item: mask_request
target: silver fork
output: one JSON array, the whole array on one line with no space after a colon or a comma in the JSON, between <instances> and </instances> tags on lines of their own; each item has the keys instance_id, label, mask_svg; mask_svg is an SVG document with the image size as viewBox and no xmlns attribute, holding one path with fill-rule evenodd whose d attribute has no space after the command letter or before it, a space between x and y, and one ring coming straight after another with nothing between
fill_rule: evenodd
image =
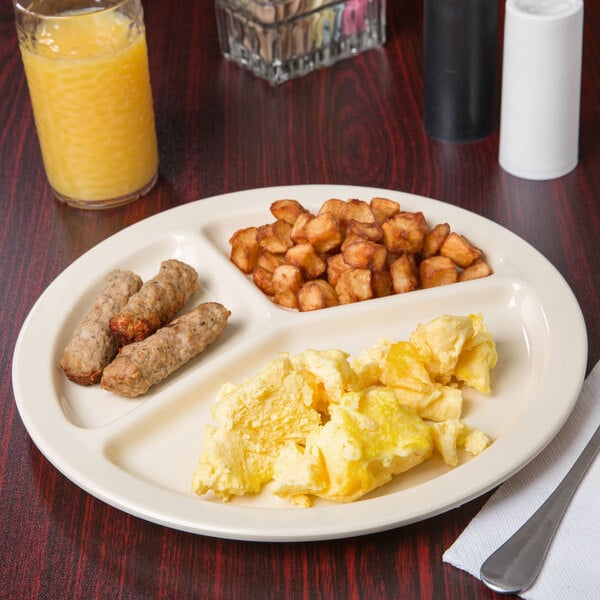
<instances>
[{"instance_id":1,"label":"silver fork","mask_svg":"<svg viewBox=\"0 0 600 600\"><path fill-rule=\"evenodd\" d=\"M481 580L492 590L502 593L517 593L528 589L537 578L557 528L576 489L600 447L600 427L598 427L581 454L562 481L550 496L519 530L515 533L484 562L480 570Z\"/></svg>"}]
</instances>

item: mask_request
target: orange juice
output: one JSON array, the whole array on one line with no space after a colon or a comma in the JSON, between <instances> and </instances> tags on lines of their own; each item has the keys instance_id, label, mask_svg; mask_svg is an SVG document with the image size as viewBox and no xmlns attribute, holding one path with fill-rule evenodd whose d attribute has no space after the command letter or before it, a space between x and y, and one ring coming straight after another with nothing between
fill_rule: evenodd
<instances>
[{"instance_id":1,"label":"orange juice","mask_svg":"<svg viewBox=\"0 0 600 600\"><path fill-rule=\"evenodd\" d=\"M120 204L136 197L148 190L155 182L158 164L158 154L144 29L119 12L108 11L66 14L43 21L36 32L35 44L21 45L21 49L45 168L48 179L57 196L68 203L89 207Z\"/></svg>"}]
</instances>

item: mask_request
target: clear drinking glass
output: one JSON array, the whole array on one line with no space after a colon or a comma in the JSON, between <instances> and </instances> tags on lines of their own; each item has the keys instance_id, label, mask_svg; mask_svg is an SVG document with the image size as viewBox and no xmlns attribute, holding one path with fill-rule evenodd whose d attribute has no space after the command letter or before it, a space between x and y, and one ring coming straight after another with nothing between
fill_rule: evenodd
<instances>
[{"instance_id":1,"label":"clear drinking glass","mask_svg":"<svg viewBox=\"0 0 600 600\"><path fill-rule=\"evenodd\" d=\"M56 197L67 204L81 208L96 209L121 205L136 199L150 190L157 179L158 155L142 5L140 0L14 0L18 38L29 89L46 175Z\"/></svg>"}]
</instances>

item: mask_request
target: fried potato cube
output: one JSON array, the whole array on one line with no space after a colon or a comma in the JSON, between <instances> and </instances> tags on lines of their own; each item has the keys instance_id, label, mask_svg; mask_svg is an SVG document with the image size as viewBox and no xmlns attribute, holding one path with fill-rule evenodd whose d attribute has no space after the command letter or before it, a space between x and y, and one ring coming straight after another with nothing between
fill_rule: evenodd
<instances>
[{"instance_id":1,"label":"fried potato cube","mask_svg":"<svg viewBox=\"0 0 600 600\"><path fill-rule=\"evenodd\" d=\"M398 294L412 291L418 288L419 282L418 274L413 255L403 254L390 265L390 271L392 282L393 291Z\"/></svg>"},{"instance_id":2,"label":"fried potato cube","mask_svg":"<svg viewBox=\"0 0 600 600\"><path fill-rule=\"evenodd\" d=\"M371 274L371 286L375 297L383 297L391 295L394 293L392 276L389 270L382 270L380 271L373 271Z\"/></svg>"},{"instance_id":3,"label":"fried potato cube","mask_svg":"<svg viewBox=\"0 0 600 600\"><path fill-rule=\"evenodd\" d=\"M380 224L376 221L369 223L358 221L351 219L346 226L346 237L350 236L350 235L377 242L381 240L383 236L383 232Z\"/></svg>"},{"instance_id":4,"label":"fried potato cube","mask_svg":"<svg viewBox=\"0 0 600 600\"><path fill-rule=\"evenodd\" d=\"M338 281L341 274L353 268L345 262L342 252L332 256L327 259L327 279L334 287Z\"/></svg>"},{"instance_id":5,"label":"fried potato cube","mask_svg":"<svg viewBox=\"0 0 600 600\"><path fill-rule=\"evenodd\" d=\"M290 236L293 242L297 244L300 243L307 242L308 240L306 232L306 224L313 219L314 219L314 215L309 212L304 212L299 215L293 225Z\"/></svg>"},{"instance_id":6,"label":"fried potato cube","mask_svg":"<svg viewBox=\"0 0 600 600\"><path fill-rule=\"evenodd\" d=\"M400 205L398 202L382 197L373 197L369 204L376 219L380 223L394 216L400 212Z\"/></svg>"},{"instance_id":7,"label":"fried potato cube","mask_svg":"<svg viewBox=\"0 0 600 600\"><path fill-rule=\"evenodd\" d=\"M437 225L426 234L423 243L422 254L423 258L428 258L437 254L438 254L442 245L450 233L450 227L448 223L442 223Z\"/></svg>"},{"instance_id":8,"label":"fried potato cube","mask_svg":"<svg viewBox=\"0 0 600 600\"><path fill-rule=\"evenodd\" d=\"M406 253L401 252L391 252L388 250L386 261L386 269L390 269L392 263L394 262L404 254Z\"/></svg>"},{"instance_id":9,"label":"fried potato cube","mask_svg":"<svg viewBox=\"0 0 600 600\"><path fill-rule=\"evenodd\" d=\"M298 307L297 298L297 294L291 290L287 289L275 293L273 297L273 301L278 305L286 308L295 309Z\"/></svg>"},{"instance_id":10,"label":"fried potato cube","mask_svg":"<svg viewBox=\"0 0 600 600\"><path fill-rule=\"evenodd\" d=\"M277 254L270 252L266 250L261 250L258 257L257 262L257 266L260 266L268 271L272 273L275 269L278 266L285 263L285 254Z\"/></svg>"},{"instance_id":11,"label":"fried potato cube","mask_svg":"<svg viewBox=\"0 0 600 600\"><path fill-rule=\"evenodd\" d=\"M257 238L258 227L248 227L236 231L231 237L229 241L231 248L230 260L242 271L247 274L250 274L256 265L259 256L260 248Z\"/></svg>"},{"instance_id":12,"label":"fried potato cube","mask_svg":"<svg viewBox=\"0 0 600 600\"><path fill-rule=\"evenodd\" d=\"M492 269L489 266L483 259L479 259L471 265L458 274L458 280L459 282L476 279L488 276L492 273Z\"/></svg>"},{"instance_id":13,"label":"fried potato cube","mask_svg":"<svg viewBox=\"0 0 600 600\"><path fill-rule=\"evenodd\" d=\"M441 255L451 259L454 263L463 268L468 267L482 256L482 251L476 247L465 237L452 231L445 239L440 249Z\"/></svg>"},{"instance_id":14,"label":"fried potato cube","mask_svg":"<svg viewBox=\"0 0 600 600\"><path fill-rule=\"evenodd\" d=\"M269 270L261 265L257 265L252 272L252 277L255 285L264 293L269 296L273 296L275 292L273 285L273 270Z\"/></svg>"},{"instance_id":15,"label":"fried potato cube","mask_svg":"<svg viewBox=\"0 0 600 600\"><path fill-rule=\"evenodd\" d=\"M365 239L355 234L346 234L339 249L342 253L343 253L346 248L351 244L362 239Z\"/></svg>"},{"instance_id":16,"label":"fried potato cube","mask_svg":"<svg viewBox=\"0 0 600 600\"><path fill-rule=\"evenodd\" d=\"M300 268L296 266L287 264L284 264L277 267L273 273L273 282L276 292L286 289L290 289L296 292L299 290L304 280L303 280Z\"/></svg>"},{"instance_id":17,"label":"fried potato cube","mask_svg":"<svg viewBox=\"0 0 600 600\"><path fill-rule=\"evenodd\" d=\"M450 258L438 255L423 260L419 266L419 278L422 288L429 288L454 283L458 280L458 274L456 265Z\"/></svg>"},{"instance_id":18,"label":"fried potato cube","mask_svg":"<svg viewBox=\"0 0 600 600\"><path fill-rule=\"evenodd\" d=\"M260 290L267 295L273 296L275 291L272 284L273 273L277 267L285 263L285 255L281 254L275 254L265 250L261 250L257 262L257 264L252 273L254 283L255 283Z\"/></svg>"},{"instance_id":19,"label":"fried potato cube","mask_svg":"<svg viewBox=\"0 0 600 600\"><path fill-rule=\"evenodd\" d=\"M352 220L365 223L373 223L376 221L370 206L366 201L357 199L349 199L346 203L342 219L346 224Z\"/></svg>"},{"instance_id":20,"label":"fried potato cube","mask_svg":"<svg viewBox=\"0 0 600 600\"><path fill-rule=\"evenodd\" d=\"M371 279L372 275L370 269L353 268L341 274L335 286L335 290L338 296L340 304L347 304L369 299L373 297L373 291L371 283Z\"/></svg>"},{"instance_id":21,"label":"fried potato cube","mask_svg":"<svg viewBox=\"0 0 600 600\"><path fill-rule=\"evenodd\" d=\"M272 282L274 292L273 297L275 303L288 308L297 308L298 304L298 300L297 295L304 281L299 267L292 265L285 264L277 267L273 273Z\"/></svg>"},{"instance_id":22,"label":"fried potato cube","mask_svg":"<svg viewBox=\"0 0 600 600\"><path fill-rule=\"evenodd\" d=\"M296 200L290 199L281 199L272 203L270 207L270 211L276 219L284 221L291 225L293 225L299 216L303 213L307 212L305 208Z\"/></svg>"},{"instance_id":23,"label":"fried potato cube","mask_svg":"<svg viewBox=\"0 0 600 600\"><path fill-rule=\"evenodd\" d=\"M339 221L331 212L325 212L318 215L306 224L306 234L308 240L319 254L326 253L339 247L343 239Z\"/></svg>"},{"instance_id":24,"label":"fried potato cube","mask_svg":"<svg viewBox=\"0 0 600 600\"><path fill-rule=\"evenodd\" d=\"M402 212L389 219L382 224L383 236L383 240L389 251L396 252L404 252L413 254L421 251L424 239L427 229L427 224L422 212Z\"/></svg>"},{"instance_id":25,"label":"fried potato cube","mask_svg":"<svg viewBox=\"0 0 600 600\"><path fill-rule=\"evenodd\" d=\"M285 253L293 244L290 236L292 225L283 220L279 219L273 223L263 225L258 228L257 239L260 247L273 253Z\"/></svg>"},{"instance_id":26,"label":"fried potato cube","mask_svg":"<svg viewBox=\"0 0 600 600\"><path fill-rule=\"evenodd\" d=\"M327 263L316 252L313 246L309 243L303 243L291 247L287 252L285 256L285 263L296 266L300 268L304 279L315 279L324 273L327 268Z\"/></svg>"},{"instance_id":27,"label":"fried potato cube","mask_svg":"<svg viewBox=\"0 0 600 600\"><path fill-rule=\"evenodd\" d=\"M334 288L330 283L323 279L314 279L303 284L298 293L298 309L303 312L321 309L339 304L337 294Z\"/></svg>"},{"instance_id":28,"label":"fried potato cube","mask_svg":"<svg viewBox=\"0 0 600 600\"><path fill-rule=\"evenodd\" d=\"M364 268L376 271L384 270L386 263L387 249L382 245L369 240L359 239L344 248L342 255L345 263L354 268Z\"/></svg>"},{"instance_id":29,"label":"fried potato cube","mask_svg":"<svg viewBox=\"0 0 600 600\"><path fill-rule=\"evenodd\" d=\"M317 211L317 216L321 215L324 213L330 213L340 222L343 218L346 207L346 203L343 199L332 198L325 201L321 206L318 212Z\"/></svg>"}]
</instances>

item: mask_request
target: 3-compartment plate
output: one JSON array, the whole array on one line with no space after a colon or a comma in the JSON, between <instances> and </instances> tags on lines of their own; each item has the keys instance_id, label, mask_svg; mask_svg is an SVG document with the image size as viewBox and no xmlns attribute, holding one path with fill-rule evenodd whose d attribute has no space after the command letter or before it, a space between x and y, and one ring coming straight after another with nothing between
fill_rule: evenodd
<instances>
[{"instance_id":1,"label":"3-compartment plate","mask_svg":"<svg viewBox=\"0 0 600 600\"><path fill-rule=\"evenodd\" d=\"M13 387L19 413L34 443L55 467L88 493L132 515L173 528L216 537L261 541L292 541L331 539L380 531L424 519L460 505L488 491L528 463L556 434L574 407L585 373L588 339L579 305L562 276L541 254L516 235L485 218L443 202L395 191L351 186L309 185L248 190L196 201L155 215L119 232L91 249L62 272L39 298L22 326L13 357ZM308 509L297 508L271 495L268 490L227 503L190 493L191 478L202 446L203 431L220 386L227 381L242 381L281 351L338 348L356 354L382 337L405 340L416 326L442 314L481 312L496 339L500 361L493 372L493 392L488 398L466 389L464 421L487 432L494 442L485 452L453 469L434 458L353 504L336 504L320 501ZM399 201L404 211L422 211L430 225L445 222L483 249L495 273L488 278L305 313L278 308L229 261L229 237L237 229L274 220L268 208L277 198L294 198L313 211L330 197L368 199L380 195ZM145 279L155 274L162 259L178 258L197 268L201 284L189 304L218 300L233 313L222 337L194 360L139 399L124 399L95 387L86 389L67 381L58 365L65 344L102 285L104 274L115 268L132 269Z\"/></svg>"}]
</instances>

